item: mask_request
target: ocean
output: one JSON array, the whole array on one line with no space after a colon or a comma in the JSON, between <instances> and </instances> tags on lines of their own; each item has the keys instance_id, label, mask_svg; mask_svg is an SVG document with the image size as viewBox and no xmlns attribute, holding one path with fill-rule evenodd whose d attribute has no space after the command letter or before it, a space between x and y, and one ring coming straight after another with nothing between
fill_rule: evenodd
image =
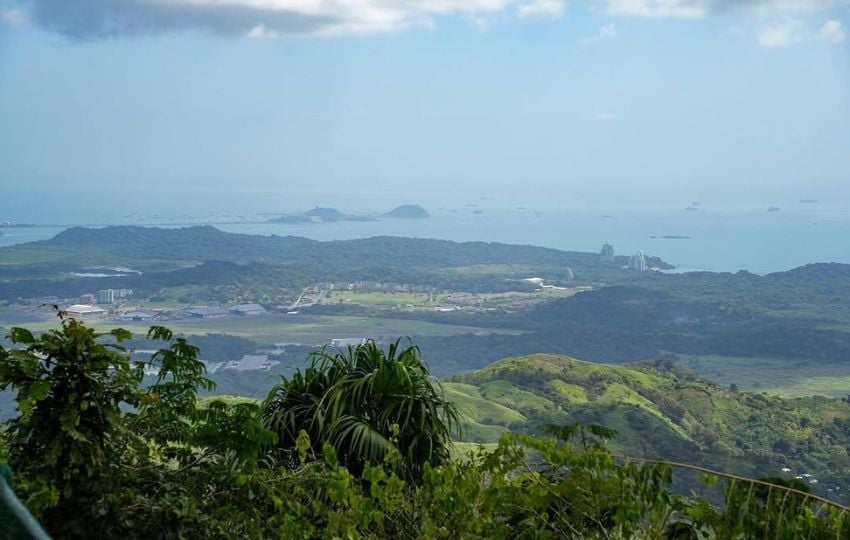
<instances>
[{"instance_id":1,"label":"ocean","mask_svg":"<svg viewBox=\"0 0 850 540\"><path fill-rule=\"evenodd\" d=\"M207 224L228 232L265 235L295 235L320 240L350 239L384 235L464 241L485 241L535 245L560 249L598 252L603 242L611 242L617 254L629 255L641 250L677 266L678 271L748 271L761 274L786 270L812 262L850 262L850 206L833 202L802 202L796 200L730 204L690 201L680 203L631 205L548 200L540 197L490 197L425 193L330 193L230 191L224 192L171 193L167 196L112 193L95 197L66 196L32 202L23 192L0 203L0 222L9 220L14 226L0 228L0 247L50 238L70 226L138 225L172 227ZM404 203L421 203L431 214L430 219L414 220L382 218L378 221L307 224L279 224L267 222L277 215L305 211L317 205L333 207L352 214L380 214ZM770 212L766 209L774 204L780 209ZM16 227L20 223L37 226Z\"/></svg>"}]
</instances>

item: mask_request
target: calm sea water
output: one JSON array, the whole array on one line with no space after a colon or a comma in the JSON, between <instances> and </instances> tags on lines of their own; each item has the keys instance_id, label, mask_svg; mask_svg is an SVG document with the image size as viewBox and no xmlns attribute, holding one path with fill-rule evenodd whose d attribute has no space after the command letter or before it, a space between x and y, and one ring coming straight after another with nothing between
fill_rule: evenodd
<instances>
[{"instance_id":1,"label":"calm sea water","mask_svg":"<svg viewBox=\"0 0 850 540\"><path fill-rule=\"evenodd\" d=\"M139 224L172 227L207 223L229 232L266 235L296 235L320 240L347 239L386 235L466 241L476 240L535 245L577 251L598 251L604 241L612 242L618 254L631 254L640 249L686 270L736 271L742 269L762 273L785 270L811 262L850 262L850 206L833 202L803 203L796 200L731 205L703 202L696 211L685 210L691 201L678 204L629 206L516 197L447 196L434 194L360 193L240 192L174 193L166 197L112 194L95 197L57 196L54 201L40 196L36 206L26 194L16 194L0 206L0 221L40 224L36 227L2 227L1 246L46 239L73 225ZM421 203L433 216L424 220L382 220L374 222L343 222L323 224L281 224L265 223L276 214L304 211L316 205L335 207L353 214L382 213L401 203ZM777 212L766 211L772 203L782 208ZM662 236L684 236L688 239L666 239Z\"/></svg>"}]
</instances>

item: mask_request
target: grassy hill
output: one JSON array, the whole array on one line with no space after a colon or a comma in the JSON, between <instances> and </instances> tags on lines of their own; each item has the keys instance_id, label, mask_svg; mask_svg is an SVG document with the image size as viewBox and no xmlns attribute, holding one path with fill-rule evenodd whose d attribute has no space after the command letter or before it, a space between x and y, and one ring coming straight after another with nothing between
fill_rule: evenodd
<instances>
[{"instance_id":1,"label":"grassy hill","mask_svg":"<svg viewBox=\"0 0 850 540\"><path fill-rule=\"evenodd\" d=\"M850 488L850 404L838 400L821 397L789 399L735 391L676 372L645 365L627 366L590 363L565 356L537 354L502 360L476 372L450 379L443 384L449 397L457 402L468 424L463 440L470 442L492 442L506 429L536 433L544 423L597 423L619 431L611 447L624 454L696 463L716 469L754 476L783 475L781 468L791 468L787 476L809 474L818 481L812 487L833 497Z\"/></svg>"},{"instance_id":2,"label":"grassy hill","mask_svg":"<svg viewBox=\"0 0 850 540\"><path fill-rule=\"evenodd\" d=\"M588 362L561 355L537 354L505 359L478 371L442 381L447 397L459 407L465 427L457 446L458 455L464 455L472 443L481 444L495 443L505 431L538 434L546 423L564 425L576 422L603 425L619 433L609 445L616 454L672 460L753 477L776 476L790 478L801 476L815 492L834 500L848 502L844 492L850 489L850 402L822 397L790 399L737 391L698 379L682 371L665 369L652 365L610 365ZM209 396L202 399L204 403L216 398L239 403L249 398L230 396ZM220 390L231 393L236 389L227 387Z\"/></svg>"}]
</instances>

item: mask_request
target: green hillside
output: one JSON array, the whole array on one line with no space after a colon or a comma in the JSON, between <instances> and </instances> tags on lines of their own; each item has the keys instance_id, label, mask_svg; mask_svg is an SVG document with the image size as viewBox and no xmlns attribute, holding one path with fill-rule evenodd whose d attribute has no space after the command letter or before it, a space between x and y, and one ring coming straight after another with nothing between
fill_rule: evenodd
<instances>
[{"instance_id":1,"label":"green hillside","mask_svg":"<svg viewBox=\"0 0 850 540\"><path fill-rule=\"evenodd\" d=\"M537 433L545 423L598 423L617 430L618 435L612 444L615 451L624 454L698 463L712 468L756 476L793 476L811 474L803 479L811 483L812 489L834 495L850 488L850 405L840 400L821 397L789 399L736 391L694 378L684 372L665 370L648 365L623 366L591 363L564 356L536 354L502 360L476 372L452 378L444 384L449 397L457 402L468 423L463 440L471 442L493 442L505 429Z\"/></svg>"}]
</instances>

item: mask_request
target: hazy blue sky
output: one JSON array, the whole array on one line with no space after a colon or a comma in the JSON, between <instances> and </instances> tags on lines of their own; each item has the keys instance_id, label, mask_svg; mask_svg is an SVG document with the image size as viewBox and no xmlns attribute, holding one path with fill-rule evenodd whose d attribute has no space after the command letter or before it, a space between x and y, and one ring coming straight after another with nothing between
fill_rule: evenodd
<instances>
[{"instance_id":1,"label":"hazy blue sky","mask_svg":"<svg viewBox=\"0 0 850 540\"><path fill-rule=\"evenodd\" d=\"M533 189L545 196L597 196L748 197L771 191L823 197L850 195L850 2L823 0L418 0L56 0L0 1L0 183L3 189L82 188L178 189L397 190L498 193Z\"/></svg>"}]
</instances>

